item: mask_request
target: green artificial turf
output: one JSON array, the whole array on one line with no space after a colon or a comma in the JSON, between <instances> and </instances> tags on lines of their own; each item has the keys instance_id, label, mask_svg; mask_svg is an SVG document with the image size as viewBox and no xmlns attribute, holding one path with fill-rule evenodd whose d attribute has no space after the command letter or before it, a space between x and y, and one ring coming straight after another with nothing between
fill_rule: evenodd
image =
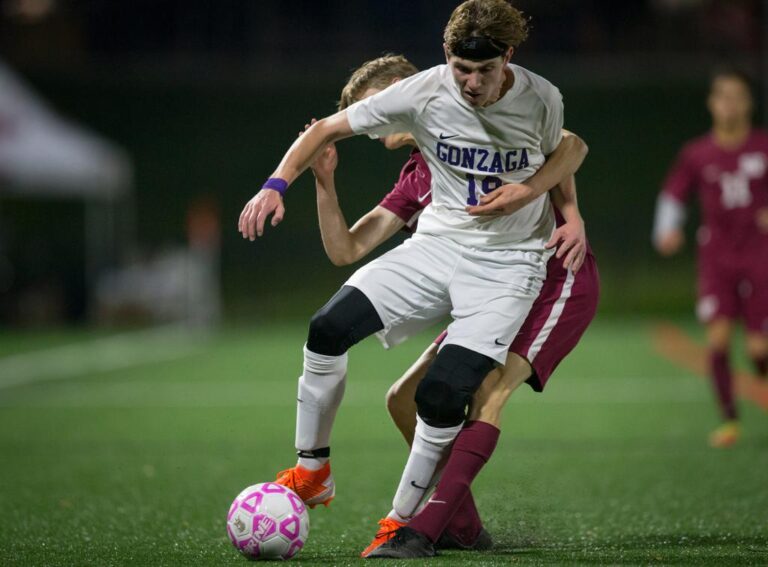
<instances>
[{"instance_id":1,"label":"green artificial turf","mask_svg":"<svg viewBox=\"0 0 768 567\"><path fill-rule=\"evenodd\" d=\"M164 360L154 355L142 362L143 347L111 348L121 364L70 369L62 377L50 372L42 382L28 369L24 381L0 391L0 565L246 565L227 540L224 518L232 498L246 485L268 480L293 462L294 402L305 324L226 330L208 339L189 339L190 348ZM705 437L717 419L710 393L702 380L653 354L647 322L597 321L569 359L558 370L543 395L526 389L516 392L505 411L502 435L495 455L475 483L474 492L481 513L498 546L488 553L446 552L431 564L495 565L506 564L768 564L768 415L744 402L744 440L731 450L709 450ZM406 458L406 447L386 415L382 399L390 383L404 371L433 335L429 333L388 353L370 339L351 351L348 391L334 430L333 464L338 494L331 507L312 510L310 539L295 563L322 565L354 564L376 530L376 521L387 512ZM34 352L35 342L27 336L18 347L12 335L0 335L0 353ZM99 337L77 334L71 340L85 342L85 351L104 359ZM42 342L38 348L67 344L59 336ZM164 343L159 339L152 344L154 354Z\"/></svg>"}]
</instances>

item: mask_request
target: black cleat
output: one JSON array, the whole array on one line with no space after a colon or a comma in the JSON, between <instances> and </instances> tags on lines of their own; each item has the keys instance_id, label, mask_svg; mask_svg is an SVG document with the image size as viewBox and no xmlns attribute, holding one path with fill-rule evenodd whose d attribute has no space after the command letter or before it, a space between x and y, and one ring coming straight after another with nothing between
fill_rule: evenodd
<instances>
[{"instance_id":1,"label":"black cleat","mask_svg":"<svg viewBox=\"0 0 768 567\"><path fill-rule=\"evenodd\" d=\"M465 544L449 532L445 530L435 545L436 549L456 549L461 550L484 551L491 549L493 546L493 541L489 532L482 527L474 541L470 544Z\"/></svg>"},{"instance_id":2,"label":"black cleat","mask_svg":"<svg viewBox=\"0 0 768 567\"><path fill-rule=\"evenodd\" d=\"M385 542L368 554L367 558L387 558L410 559L432 557L437 555L434 545L429 540L426 536L406 526L404 526L396 531L394 536L389 540Z\"/></svg>"}]
</instances>

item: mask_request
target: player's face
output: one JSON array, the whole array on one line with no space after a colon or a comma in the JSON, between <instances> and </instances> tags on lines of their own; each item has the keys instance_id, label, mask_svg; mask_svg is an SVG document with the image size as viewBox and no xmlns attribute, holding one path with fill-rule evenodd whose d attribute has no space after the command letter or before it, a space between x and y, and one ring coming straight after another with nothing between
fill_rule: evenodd
<instances>
[{"instance_id":1,"label":"player's face","mask_svg":"<svg viewBox=\"0 0 768 567\"><path fill-rule=\"evenodd\" d=\"M714 81L708 101L708 107L716 127L731 128L742 126L749 123L752 111L752 98L749 88L739 79L732 77L720 77Z\"/></svg>"},{"instance_id":2,"label":"player's face","mask_svg":"<svg viewBox=\"0 0 768 567\"><path fill-rule=\"evenodd\" d=\"M415 145L412 136L408 133L396 133L386 136L379 137L378 140L384 145L386 149L393 150L409 145ZM369 88L361 96L360 100L367 98L381 91L383 89ZM400 79L396 79L394 82Z\"/></svg>"},{"instance_id":3,"label":"player's face","mask_svg":"<svg viewBox=\"0 0 768 567\"><path fill-rule=\"evenodd\" d=\"M498 57L480 62L460 58L446 51L447 61L462 96L472 106L481 107L488 106L497 100L505 80L504 70L509 60L509 53L504 57Z\"/></svg>"}]
</instances>

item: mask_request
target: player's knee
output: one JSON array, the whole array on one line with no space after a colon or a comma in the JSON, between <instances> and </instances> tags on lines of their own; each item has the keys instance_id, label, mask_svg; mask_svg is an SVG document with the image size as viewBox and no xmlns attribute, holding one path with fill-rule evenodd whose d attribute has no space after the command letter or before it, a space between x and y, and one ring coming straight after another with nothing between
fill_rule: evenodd
<instances>
[{"instance_id":1,"label":"player's knee","mask_svg":"<svg viewBox=\"0 0 768 567\"><path fill-rule=\"evenodd\" d=\"M311 319L307 342L307 348L315 353L330 356L339 356L345 353L350 347L371 334L383 328L383 324L373 305L363 292L351 286L343 286Z\"/></svg>"},{"instance_id":2,"label":"player's knee","mask_svg":"<svg viewBox=\"0 0 768 567\"><path fill-rule=\"evenodd\" d=\"M393 419L399 417L410 414L412 417L415 412L415 404L412 391L409 398L406 392L401 389L397 385L393 385L388 391L386 395L386 407L389 414Z\"/></svg>"},{"instance_id":3,"label":"player's knee","mask_svg":"<svg viewBox=\"0 0 768 567\"><path fill-rule=\"evenodd\" d=\"M335 316L333 310L322 309L314 314L310 322L307 347L310 351L327 356L339 356L346 352L346 348L344 347L346 330L340 323L339 318Z\"/></svg>"},{"instance_id":4,"label":"player's knee","mask_svg":"<svg viewBox=\"0 0 768 567\"><path fill-rule=\"evenodd\" d=\"M747 353L750 358L762 358L768 355L768 336L750 334L747 336L746 345Z\"/></svg>"},{"instance_id":5,"label":"player's knee","mask_svg":"<svg viewBox=\"0 0 768 567\"><path fill-rule=\"evenodd\" d=\"M710 351L717 352L725 352L729 350L731 339L732 329L732 325L730 321L725 319L717 319L707 324L707 343Z\"/></svg>"},{"instance_id":6,"label":"player's knee","mask_svg":"<svg viewBox=\"0 0 768 567\"><path fill-rule=\"evenodd\" d=\"M464 419L468 396L463 396L449 383L442 380L431 380L428 375L420 384L416 392L417 414L428 424L437 427L450 427L460 424Z\"/></svg>"},{"instance_id":7,"label":"player's knee","mask_svg":"<svg viewBox=\"0 0 768 567\"><path fill-rule=\"evenodd\" d=\"M451 427L459 424L464 420L468 403L479 385L493 367L493 359L457 345L447 345L440 352L417 389L415 398L419 416L430 425L438 427Z\"/></svg>"},{"instance_id":8,"label":"player's knee","mask_svg":"<svg viewBox=\"0 0 768 567\"><path fill-rule=\"evenodd\" d=\"M392 415L398 412L402 404L402 394L397 384L393 384L389 389L386 394L385 399L386 407L389 414Z\"/></svg>"}]
</instances>

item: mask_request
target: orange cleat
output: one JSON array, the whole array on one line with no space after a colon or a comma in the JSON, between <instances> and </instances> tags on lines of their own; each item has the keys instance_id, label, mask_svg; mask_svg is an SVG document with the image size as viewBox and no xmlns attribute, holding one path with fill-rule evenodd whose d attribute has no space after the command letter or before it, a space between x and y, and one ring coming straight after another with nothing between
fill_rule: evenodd
<instances>
[{"instance_id":1,"label":"orange cleat","mask_svg":"<svg viewBox=\"0 0 768 567\"><path fill-rule=\"evenodd\" d=\"M714 448L726 448L735 444L740 439L741 431L738 422L734 421L728 421L721 425L710 434L709 441L710 446Z\"/></svg>"},{"instance_id":2,"label":"orange cleat","mask_svg":"<svg viewBox=\"0 0 768 567\"><path fill-rule=\"evenodd\" d=\"M388 517L386 517L378 521L380 527L371 543L361 553L361 557L365 558L382 544L390 540L394 536L396 531L407 524Z\"/></svg>"},{"instance_id":3,"label":"orange cleat","mask_svg":"<svg viewBox=\"0 0 768 567\"><path fill-rule=\"evenodd\" d=\"M335 496L335 483L330 468L329 461L320 470L311 470L297 464L295 467L279 472L275 482L289 488L295 492L310 509L320 504L328 506Z\"/></svg>"}]
</instances>

